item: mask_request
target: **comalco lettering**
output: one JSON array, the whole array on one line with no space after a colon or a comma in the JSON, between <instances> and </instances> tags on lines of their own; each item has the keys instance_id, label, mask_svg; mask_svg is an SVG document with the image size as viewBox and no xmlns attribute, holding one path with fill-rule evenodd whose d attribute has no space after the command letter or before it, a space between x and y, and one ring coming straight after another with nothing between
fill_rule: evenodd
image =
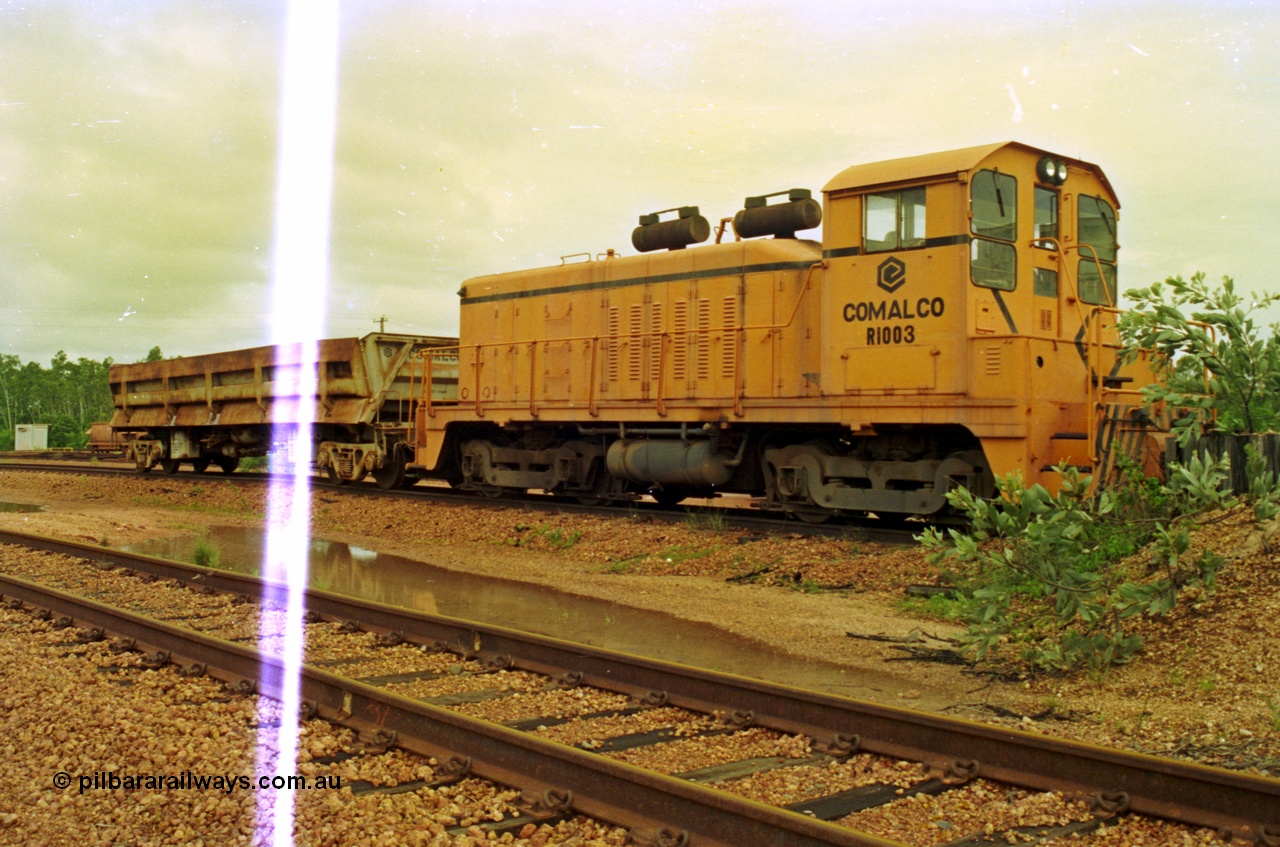
<instances>
[{"instance_id":1,"label":"comalco lettering","mask_svg":"<svg viewBox=\"0 0 1280 847\"><path fill-rule=\"evenodd\" d=\"M912 299L907 299L872 301L865 301L857 303L846 303L843 309L844 320L849 323L888 320L909 320L932 317L941 317L945 310L945 301L941 297Z\"/></svg>"}]
</instances>

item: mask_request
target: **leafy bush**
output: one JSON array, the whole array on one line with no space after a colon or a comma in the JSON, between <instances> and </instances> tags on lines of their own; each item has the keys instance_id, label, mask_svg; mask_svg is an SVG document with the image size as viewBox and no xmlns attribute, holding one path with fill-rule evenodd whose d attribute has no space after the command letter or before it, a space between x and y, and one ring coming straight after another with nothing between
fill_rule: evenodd
<instances>
[{"instance_id":1,"label":"leafy bush","mask_svg":"<svg viewBox=\"0 0 1280 847\"><path fill-rule=\"evenodd\" d=\"M1235 292L1234 281L1226 276L1217 287L1206 283L1204 273L1196 273L1189 282L1177 276L1125 294L1135 304L1118 325L1130 359L1142 348L1157 351L1165 364L1162 382L1143 388L1149 402L1163 401L1175 414L1174 432L1184 444L1210 427L1226 433L1255 433L1280 429L1280 341L1274 323L1265 337L1253 314L1280 301L1280 293L1253 294L1248 300Z\"/></svg>"},{"instance_id":2,"label":"leafy bush","mask_svg":"<svg viewBox=\"0 0 1280 847\"><path fill-rule=\"evenodd\" d=\"M1126 630L1127 621L1137 615L1164 615L1174 608L1180 588L1195 584L1211 590L1222 558L1209 552L1190 553L1190 530L1194 515L1232 504L1219 489L1227 470L1226 461L1206 465L1196 458L1187 467L1174 467L1166 484L1130 473L1119 489L1089 495L1090 479L1069 466L1059 467L1063 482L1057 495L1037 484L1027 488L1017 473L997 481L1000 498L986 502L963 488L948 493L949 502L969 519L969 531L928 529L919 539L931 551L930 560L956 585L959 616L970 626L961 642L977 660L1012 669L1066 670L1084 666L1099 669L1129 661L1143 647L1141 637ZM1133 555L1146 548L1146 556Z\"/></svg>"}]
</instances>

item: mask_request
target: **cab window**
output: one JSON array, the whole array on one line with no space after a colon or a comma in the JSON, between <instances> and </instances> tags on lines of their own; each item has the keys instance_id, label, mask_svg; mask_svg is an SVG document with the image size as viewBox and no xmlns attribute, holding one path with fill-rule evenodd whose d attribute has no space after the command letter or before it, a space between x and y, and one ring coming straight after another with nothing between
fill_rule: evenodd
<instances>
[{"instance_id":1,"label":"cab window","mask_svg":"<svg viewBox=\"0 0 1280 847\"><path fill-rule=\"evenodd\" d=\"M1104 262L1097 262L1090 258L1081 258L1078 267L1079 295L1084 302L1096 305L1115 306L1117 288L1116 265Z\"/></svg>"},{"instance_id":2,"label":"cab window","mask_svg":"<svg viewBox=\"0 0 1280 847\"><path fill-rule=\"evenodd\" d=\"M970 212L972 233L970 270L972 282L978 286L1012 291L1016 284L1016 249L1014 243L1017 230L1017 180L996 170L981 170L971 180L971 199Z\"/></svg>"},{"instance_id":3,"label":"cab window","mask_svg":"<svg viewBox=\"0 0 1280 847\"><path fill-rule=\"evenodd\" d=\"M1082 300L1090 304L1114 306L1117 301L1117 279L1116 260L1118 248L1115 210L1103 198L1084 195L1078 199L1078 229L1081 246L1078 267L1079 294Z\"/></svg>"},{"instance_id":4,"label":"cab window","mask_svg":"<svg viewBox=\"0 0 1280 847\"><path fill-rule=\"evenodd\" d=\"M1055 269L1035 268L1033 272L1034 282L1034 293L1039 296L1054 297L1058 296L1058 274Z\"/></svg>"},{"instance_id":5,"label":"cab window","mask_svg":"<svg viewBox=\"0 0 1280 847\"><path fill-rule=\"evenodd\" d=\"M1014 241L1016 236L1017 206L1017 182L1015 178L995 170L982 170L973 177L971 206L972 232L976 235L1008 241Z\"/></svg>"},{"instance_id":6,"label":"cab window","mask_svg":"<svg viewBox=\"0 0 1280 847\"><path fill-rule=\"evenodd\" d=\"M864 244L866 252L876 252L921 247L925 246L925 189L921 187L899 191L866 195L864 203Z\"/></svg>"},{"instance_id":7,"label":"cab window","mask_svg":"<svg viewBox=\"0 0 1280 847\"><path fill-rule=\"evenodd\" d=\"M1117 253L1116 222L1115 212L1108 203L1100 198L1086 195L1079 198L1079 239L1081 243L1092 246L1097 253L1098 258L1105 262L1115 262ZM1091 251L1084 250L1082 254L1091 255Z\"/></svg>"},{"instance_id":8,"label":"cab window","mask_svg":"<svg viewBox=\"0 0 1280 847\"><path fill-rule=\"evenodd\" d=\"M1014 290L1016 283L1016 250L1012 244L976 238L971 241L971 279L974 284L983 287L1007 290Z\"/></svg>"},{"instance_id":9,"label":"cab window","mask_svg":"<svg viewBox=\"0 0 1280 847\"><path fill-rule=\"evenodd\" d=\"M1035 191L1034 234L1035 246L1049 249L1053 249L1054 245L1047 242L1047 238L1057 240L1059 236L1059 196L1057 192L1036 186Z\"/></svg>"}]
</instances>

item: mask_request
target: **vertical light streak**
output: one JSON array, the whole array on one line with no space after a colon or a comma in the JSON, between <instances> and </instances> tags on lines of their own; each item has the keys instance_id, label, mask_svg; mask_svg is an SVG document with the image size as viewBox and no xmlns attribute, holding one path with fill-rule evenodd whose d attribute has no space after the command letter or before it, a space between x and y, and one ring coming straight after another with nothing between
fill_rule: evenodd
<instances>
[{"instance_id":1,"label":"vertical light streak","mask_svg":"<svg viewBox=\"0 0 1280 847\"><path fill-rule=\"evenodd\" d=\"M309 546L309 471L312 454L311 429L314 422L319 343L329 278L329 245L338 67L338 0L289 0L282 63L272 279L273 300L272 339L276 347L276 400L272 407L273 442L288 445L272 454L268 495L268 533L263 571L265 578L286 588L264 598L259 639L263 649L283 656L282 679L263 679L259 690L281 692L278 723L271 719L275 706L261 709L256 773L286 778L294 774L297 750L303 635L303 592L307 583L307 554ZM282 787L257 790L256 818L260 844L293 845L294 791L287 779Z\"/></svg>"}]
</instances>

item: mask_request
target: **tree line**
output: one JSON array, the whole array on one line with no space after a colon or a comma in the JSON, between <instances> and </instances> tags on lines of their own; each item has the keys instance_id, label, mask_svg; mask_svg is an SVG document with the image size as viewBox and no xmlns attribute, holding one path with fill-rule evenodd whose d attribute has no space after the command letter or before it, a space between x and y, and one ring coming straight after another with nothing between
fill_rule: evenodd
<instances>
[{"instance_id":1,"label":"tree line","mask_svg":"<svg viewBox=\"0 0 1280 847\"><path fill-rule=\"evenodd\" d=\"M48 447L80 449L87 444L89 426L94 422L109 420L114 409L108 376L113 361L110 357L99 361L86 358L71 360L64 351L58 351L47 368L36 362L24 362L16 355L0 354L0 450L14 450L17 424L48 424ZM144 361L156 361L164 357L159 347L153 347Z\"/></svg>"}]
</instances>

